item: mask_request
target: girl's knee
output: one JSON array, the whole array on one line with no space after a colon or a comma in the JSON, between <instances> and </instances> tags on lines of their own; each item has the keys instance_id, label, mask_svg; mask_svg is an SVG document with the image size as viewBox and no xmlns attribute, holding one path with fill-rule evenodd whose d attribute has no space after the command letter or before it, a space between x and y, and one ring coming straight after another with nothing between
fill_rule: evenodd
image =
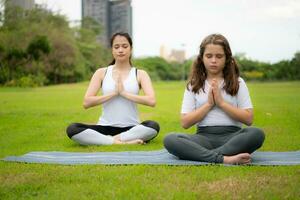
<instances>
[{"instance_id":1,"label":"girl's knee","mask_svg":"<svg viewBox=\"0 0 300 200\"><path fill-rule=\"evenodd\" d=\"M258 129L257 127L256 133L256 137L258 141L258 142L260 145L261 147L265 139L265 135L262 129Z\"/></svg>"},{"instance_id":2,"label":"girl's knee","mask_svg":"<svg viewBox=\"0 0 300 200\"><path fill-rule=\"evenodd\" d=\"M255 134L257 138L258 138L263 141L265 139L265 135L263 130L259 128L254 127L252 128L253 130L253 134Z\"/></svg>"},{"instance_id":3,"label":"girl's knee","mask_svg":"<svg viewBox=\"0 0 300 200\"><path fill-rule=\"evenodd\" d=\"M263 130L259 128L255 127L250 127L248 128L251 136L256 142L260 146L262 145L265 139L265 135Z\"/></svg>"},{"instance_id":4,"label":"girl's knee","mask_svg":"<svg viewBox=\"0 0 300 200\"><path fill-rule=\"evenodd\" d=\"M171 133L169 134L165 137L163 142L166 149L170 148L171 147L175 147L177 142L177 134L175 133Z\"/></svg>"}]
</instances>

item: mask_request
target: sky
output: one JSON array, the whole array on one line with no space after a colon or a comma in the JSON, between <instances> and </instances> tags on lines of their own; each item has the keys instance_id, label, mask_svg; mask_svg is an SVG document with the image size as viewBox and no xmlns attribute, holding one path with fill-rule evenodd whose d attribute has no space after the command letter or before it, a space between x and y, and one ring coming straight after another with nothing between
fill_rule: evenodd
<instances>
[{"instance_id":1,"label":"sky","mask_svg":"<svg viewBox=\"0 0 300 200\"><path fill-rule=\"evenodd\" d=\"M200 44L204 37L213 33L221 33L227 38L231 46L233 54L244 53L247 58L260 61L274 63L283 60L291 59L297 51L300 51L300 0L218 0L214 1L208 0L132 0L133 20L133 36L134 57L154 56L158 56L161 44L165 46L169 49L176 49L185 50L188 58L198 54ZM35 0L36 3L45 5L50 9L54 11L67 16L68 20L75 21L81 19L81 0Z\"/></svg>"}]
</instances>

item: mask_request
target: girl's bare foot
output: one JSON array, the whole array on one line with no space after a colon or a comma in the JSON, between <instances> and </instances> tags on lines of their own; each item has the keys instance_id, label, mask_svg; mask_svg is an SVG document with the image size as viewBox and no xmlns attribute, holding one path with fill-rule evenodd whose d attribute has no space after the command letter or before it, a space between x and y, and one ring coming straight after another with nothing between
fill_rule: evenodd
<instances>
[{"instance_id":1,"label":"girl's bare foot","mask_svg":"<svg viewBox=\"0 0 300 200\"><path fill-rule=\"evenodd\" d=\"M224 159L223 163L226 164L250 164L251 162L251 157L249 153L241 153L236 155L230 156L225 156L223 157Z\"/></svg>"}]
</instances>

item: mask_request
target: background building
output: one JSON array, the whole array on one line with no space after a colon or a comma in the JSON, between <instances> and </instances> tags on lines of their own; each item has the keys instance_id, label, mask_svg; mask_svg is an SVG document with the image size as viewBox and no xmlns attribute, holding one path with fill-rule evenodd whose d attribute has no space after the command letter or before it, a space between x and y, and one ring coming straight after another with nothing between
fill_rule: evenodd
<instances>
[{"instance_id":1,"label":"background building","mask_svg":"<svg viewBox=\"0 0 300 200\"><path fill-rule=\"evenodd\" d=\"M6 7L11 6L16 6L20 7L25 10L28 10L33 9L35 4L34 5L34 0L6 0L5 2L6 6L5 4Z\"/></svg>"},{"instance_id":2,"label":"background building","mask_svg":"<svg viewBox=\"0 0 300 200\"><path fill-rule=\"evenodd\" d=\"M109 24L110 22L109 31L110 35L120 31L127 32L132 36L132 13L131 0L119 0L115 1L110 1L110 15Z\"/></svg>"},{"instance_id":3,"label":"background building","mask_svg":"<svg viewBox=\"0 0 300 200\"><path fill-rule=\"evenodd\" d=\"M160 57L164 58L166 61L170 62L175 61L173 62L183 63L185 61L186 57L186 55L185 50L171 49L170 53L166 46L162 45L161 44L160 51Z\"/></svg>"},{"instance_id":4,"label":"background building","mask_svg":"<svg viewBox=\"0 0 300 200\"><path fill-rule=\"evenodd\" d=\"M101 35L97 36L97 40L102 42L103 44L107 45L107 39L109 34L107 29L109 21L109 1L107 0L82 0L82 19L86 17L90 17L100 24L102 29L101 31Z\"/></svg>"},{"instance_id":5,"label":"background building","mask_svg":"<svg viewBox=\"0 0 300 200\"><path fill-rule=\"evenodd\" d=\"M161 45L160 48L160 57L166 59L164 60L168 60L169 54L169 53L165 45Z\"/></svg>"},{"instance_id":6,"label":"background building","mask_svg":"<svg viewBox=\"0 0 300 200\"><path fill-rule=\"evenodd\" d=\"M116 32L122 31L127 32L132 36L132 13L131 0L82 0L82 18L86 17L90 17L100 24L102 28L101 33L98 37L98 41L105 45L105 46L109 46L110 37Z\"/></svg>"},{"instance_id":7,"label":"background building","mask_svg":"<svg viewBox=\"0 0 300 200\"><path fill-rule=\"evenodd\" d=\"M0 22L2 23L5 18L8 17L7 14L7 12L8 8L13 7L19 7L24 10L30 10L35 8L35 1L33 0L0 0ZM1 23L0 25L2 25Z\"/></svg>"}]
</instances>

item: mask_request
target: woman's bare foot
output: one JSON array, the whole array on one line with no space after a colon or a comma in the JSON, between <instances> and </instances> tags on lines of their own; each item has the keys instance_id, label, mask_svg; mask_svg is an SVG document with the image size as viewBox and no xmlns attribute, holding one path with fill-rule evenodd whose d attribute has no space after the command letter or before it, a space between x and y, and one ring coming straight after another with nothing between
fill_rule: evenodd
<instances>
[{"instance_id":1,"label":"woman's bare foot","mask_svg":"<svg viewBox=\"0 0 300 200\"><path fill-rule=\"evenodd\" d=\"M114 144L145 144L145 142L143 140L139 139L137 139L129 141L122 141L116 138L114 138Z\"/></svg>"},{"instance_id":2,"label":"woman's bare foot","mask_svg":"<svg viewBox=\"0 0 300 200\"><path fill-rule=\"evenodd\" d=\"M114 139L114 143L112 144L123 144L125 143L115 138Z\"/></svg>"},{"instance_id":3,"label":"woman's bare foot","mask_svg":"<svg viewBox=\"0 0 300 200\"><path fill-rule=\"evenodd\" d=\"M132 141L123 142L126 144L144 144L146 143L142 140L140 139L136 139L134 140L130 140Z\"/></svg>"},{"instance_id":4,"label":"woman's bare foot","mask_svg":"<svg viewBox=\"0 0 300 200\"><path fill-rule=\"evenodd\" d=\"M224 156L224 160L223 163L226 164L250 164L251 162L251 157L249 153L241 153L236 155L230 156Z\"/></svg>"}]
</instances>

